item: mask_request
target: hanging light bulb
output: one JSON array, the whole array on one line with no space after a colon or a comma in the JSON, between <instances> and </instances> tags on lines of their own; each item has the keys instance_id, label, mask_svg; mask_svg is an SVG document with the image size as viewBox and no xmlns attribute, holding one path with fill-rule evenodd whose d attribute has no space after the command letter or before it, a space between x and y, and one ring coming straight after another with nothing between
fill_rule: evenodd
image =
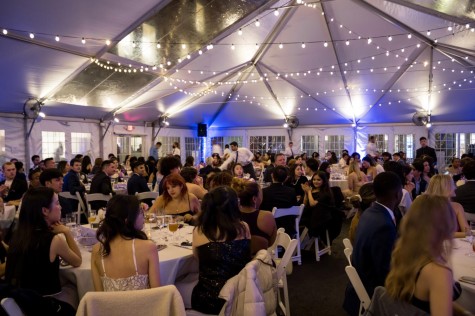
<instances>
[{"instance_id":1,"label":"hanging light bulb","mask_svg":"<svg viewBox=\"0 0 475 316\"><path fill-rule=\"evenodd\" d=\"M447 30L450 32L453 30L452 26L449 26Z\"/></svg>"},{"instance_id":2,"label":"hanging light bulb","mask_svg":"<svg viewBox=\"0 0 475 316\"><path fill-rule=\"evenodd\" d=\"M412 37L412 34L408 34L407 37L409 39L413 38Z\"/></svg>"},{"instance_id":3,"label":"hanging light bulb","mask_svg":"<svg viewBox=\"0 0 475 316\"><path fill-rule=\"evenodd\" d=\"M81 44L86 44L86 41L84 37L83 37L81 41L83 43Z\"/></svg>"},{"instance_id":4,"label":"hanging light bulb","mask_svg":"<svg viewBox=\"0 0 475 316\"><path fill-rule=\"evenodd\" d=\"M106 41L106 45L108 46L112 43L111 42L108 38Z\"/></svg>"},{"instance_id":5,"label":"hanging light bulb","mask_svg":"<svg viewBox=\"0 0 475 316\"><path fill-rule=\"evenodd\" d=\"M240 28L238 32L238 36L239 34L241 37L242 33L242 29Z\"/></svg>"},{"instance_id":6,"label":"hanging light bulb","mask_svg":"<svg viewBox=\"0 0 475 316\"><path fill-rule=\"evenodd\" d=\"M283 48L283 44L281 42L279 45L280 50L281 49Z\"/></svg>"},{"instance_id":7,"label":"hanging light bulb","mask_svg":"<svg viewBox=\"0 0 475 316\"><path fill-rule=\"evenodd\" d=\"M324 42L323 46L326 47L328 47L328 42Z\"/></svg>"},{"instance_id":8,"label":"hanging light bulb","mask_svg":"<svg viewBox=\"0 0 475 316\"><path fill-rule=\"evenodd\" d=\"M60 41L60 38L57 34L55 37L55 41L58 42Z\"/></svg>"},{"instance_id":9,"label":"hanging light bulb","mask_svg":"<svg viewBox=\"0 0 475 316\"><path fill-rule=\"evenodd\" d=\"M232 44L231 47L232 50L236 49L235 48L234 44Z\"/></svg>"},{"instance_id":10,"label":"hanging light bulb","mask_svg":"<svg viewBox=\"0 0 475 316\"><path fill-rule=\"evenodd\" d=\"M278 9L275 9L274 14L275 16L279 16L279 12Z\"/></svg>"},{"instance_id":11,"label":"hanging light bulb","mask_svg":"<svg viewBox=\"0 0 475 316\"><path fill-rule=\"evenodd\" d=\"M301 45L302 48L305 48L306 46L307 45L303 42Z\"/></svg>"},{"instance_id":12,"label":"hanging light bulb","mask_svg":"<svg viewBox=\"0 0 475 316\"><path fill-rule=\"evenodd\" d=\"M160 49L161 48L161 44L159 43L157 43L156 47Z\"/></svg>"},{"instance_id":13,"label":"hanging light bulb","mask_svg":"<svg viewBox=\"0 0 475 316\"><path fill-rule=\"evenodd\" d=\"M135 41L134 40L132 43L132 47L134 47L135 49L136 45ZM84 43L83 42L83 44L84 44Z\"/></svg>"},{"instance_id":14,"label":"hanging light bulb","mask_svg":"<svg viewBox=\"0 0 475 316\"><path fill-rule=\"evenodd\" d=\"M256 27L259 27L260 25L260 23L258 19L256 19L255 24Z\"/></svg>"},{"instance_id":15,"label":"hanging light bulb","mask_svg":"<svg viewBox=\"0 0 475 316\"><path fill-rule=\"evenodd\" d=\"M199 55L203 55L201 54L203 53L202 50L200 50L198 51Z\"/></svg>"},{"instance_id":16,"label":"hanging light bulb","mask_svg":"<svg viewBox=\"0 0 475 316\"><path fill-rule=\"evenodd\" d=\"M348 47L350 45L350 41L348 40L347 39L345 43Z\"/></svg>"},{"instance_id":17,"label":"hanging light bulb","mask_svg":"<svg viewBox=\"0 0 475 316\"><path fill-rule=\"evenodd\" d=\"M427 32L427 36L430 36L431 35L431 31L429 29Z\"/></svg>"},{"instance_id":18,"label":"hanging light bulb","mask_svg":"<svg viewBox=\"0 0 475 316\"><path fill-rule=\"evenodd\" d=\"M9 32L5 29L3 29L2 33L4 34L2 35L7 35L8 33Z\"/></svg>"},{"instance_id":19,"label":"hanging light bulb","mask_svg":"<svg viewBox=\"0 0 475 316\"><path fill-rule=\"evenodd\" d=\"M388 36L388 41L392 41L393 37L392 39L392 36Z\"/></svg>"},{"instance_id":20,"label":"hanging light bulb","mask_svg":"<svg viewBox=\"0 0 475 316\"><path fill-rule=\"evenodd\" d=\"M29 36L31 39L34 39L35 35L32 33L30 33Z\"/></svg>"},{"instance_id":21,"label":"hanging light bulb","mask_svg":"<svg viewBox=\"0 0 475 316\"><path fill-rule=\"evenodd\" d=\"M372 39L370 38L368 38L367 41L368 44L371 44L372 43Z\"/></svg>"},{"instance_id":22,"label":"hanging light bulb","mask_svg":"<svg viewBox=\"0 0 475 316\"><path fill-rule=\"evenodd\" d=\"M182 49L186 49L186 44L182 44L181 47Z\"/></svg>"}]
</instances>

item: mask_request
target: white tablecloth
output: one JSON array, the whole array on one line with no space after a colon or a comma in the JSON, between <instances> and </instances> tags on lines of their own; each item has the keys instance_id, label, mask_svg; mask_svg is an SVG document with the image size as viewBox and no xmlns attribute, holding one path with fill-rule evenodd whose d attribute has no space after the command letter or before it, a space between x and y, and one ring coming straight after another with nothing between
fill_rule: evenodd
<instances>
[{"instance_id":1,"label":"white tablecloth","mask_svg":"<svg viewBox=\"0 0 475 316\"><path fill-rule=\"evenodd\" d=\"M192 250L176 246L169 242L165 242L163 238L159 239L158 231L152 230L152 239L161 244L167 243L167 247L159 252L160 274L161 285L167 285L174 284L176 279L191 272L198 272L198 261L192 255ZM80 246L82 257L82 265L76 268L70 267L64 267L60 269L60 277L63 282L66 281L75 284L77 288L79 300L83 297L86 292L94 290L91 272L91 253L81 246ZM179 239L191 241L193 227L189 226L185 226L180 232L174 233L179 235ZM149 224L145 224L147 229ZM162 230L161 234L165 233Z\"/></svg>"},{"instance_id":2,"label":"white tablecloth","mask_svg":"<svg viewBox=\"0 0 475 316\"><path fill-rule=\"evenodd\" d=\"M1 215L0 213L0 229L5 229L9 228L13 221L15 217L16 209L16 207L12 205L8 205L4 204L4 211Z\"/></svg>"},{"instance_id":3,"label":"white tablecloth","mask_svg":"<svg viewBox=\"0 0 475 316\"><path fill-rule=\"evenodd\" d=\"M472 257L464 255L467 253L473 252L470 243L459 239L454 239L454 247L451 258L454 276L454 279L458 281L460 277L464 276L468 276L475 277L475 256ZM475 285L470 284L462 282L460 282L462 289L462 296L456 301L463 307L475 314Z\"/></svg>"},{"instance_id":4,"label":"white tablecloth","mask_svg":"<svg viewBox=\"0 0 475 316\"><path fill-rule=\"evenodd\" d=\"M342 191L350 189L348 187L348 180L332 180L332 179L329 181L330 187L340 187Z\"/></svg>"}]
</instances>

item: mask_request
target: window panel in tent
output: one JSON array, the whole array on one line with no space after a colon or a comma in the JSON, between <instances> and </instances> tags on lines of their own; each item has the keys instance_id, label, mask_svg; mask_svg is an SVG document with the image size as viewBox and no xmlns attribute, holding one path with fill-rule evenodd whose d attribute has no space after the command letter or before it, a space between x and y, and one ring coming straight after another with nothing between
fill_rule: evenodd
<instances>
[{"instance_id":1,"label":"window panel in tent","mask_svg":"<svg viewBox=\"0 0 475 316\"><path fill-rule=\"evenodd\" d=\"M74 156L78 154L86 155L87 153L91 151L91 133L78 133L72 132L71 135L71 156Z\"/></svg>"},{"instance_id":2,"label":"window panel in tent","mask_svg":"<svg viewBox=\"0 0 475 316\"><path fill-rule=\"evenodd\" d=\"M450 164L451 159L457 155L458 148L457 147L457 140L459 135L456 133L435 133L435 149L437 156L438 163L437 164L440 171L444 170L446 165Z\"/></svg>"},{"instance_id":3,"label":"window panel in tent","mask_svg":"<svg viewBox=\"0 0 475 316\"><path fill-rule=\"evenodd\" d=\"M42 131L42 159L50 158L50 157L54 158L55 162L59 162L60 160L65 159L65 132L60 132Z\"/></svg>"},{"instance_id":4,"label":"window panel in tent","mask_svg":"<svg viewBox=\"0 0 475 316\"><path fill-rule=\"evenodd\" d=\"M330 151L335 152L337 156L341 155L342 150L344 150L344 135L325 135L324 148L324 152Z\"/></svg>"},{"instance_id":5,"label":"window panel in tent","mask_svg":"<svg viewBox=\"0 0 475 316\"><path fill-rule=\"evenodd\" d=\"M122 135L117 137L117 142L116 140L117 148L117 157L120 162L125 162L125 158L127 155L139 157L144 156L143 137L141 136Z\"/></svg>"},{"instance_id":6,"label":"window panel in tent","mask_svg":"<svg viewBox=\"0 0 475 316\"><path fill-rule=\"evenodd\" d=\"M406 153L407 163L411 163L415 156L415 150L414 143L415 135L413 134L396 134L395 137L394 148L394 152L397 152L402 151Z\"/></svg>"},{"instance_id":7,"label":"window panel in tent","mask_svg":"<svg viewBox=\"0 0 475 316\"><path fill-rule=\"evenodd\" d=\"M164 157L172 153L173 149L172 147L174 142L178 142L180 145L180 149L182 149L182 147L180 143L180 137L161 136L156 138L156 143L157 141L162 143L162 145L159 152L159 158Z\"/></svg>"},{"instance_id":8,"label":"window panel in tent","mask_svg":"<svg viewBox=\"0 0 475 316\"><path fill-rule=\"evenodd\" d=\"M204 160L203 158L203 154L204 154L202 150L204 143L204 138L196 137L185 137L185 155L186 157L191 156L194 158L194 163L195 165Z\"/></svg>"},{"instance_id":9,"label":"window panel in tent","mask_svg":"<svg viewBox=\"0 0 475 316\"><path fill-rule=\"evenodd\" d=\"M3 164L5 161L6 156L5 149L6 151L5 144L5 130L0 130L0 165L4 165Z\"/></svg>"},{"instance_id":10,"label":"window panel in tent","mask_svg":"<svg viewBox=\"0 0 475 316\"><path fill-rule=\"evenodd\" d=\"M314 152L318 152L319 148L319 137L317 134L316 136L312 135L304 135L306 136L301 136L301 153L307 153L307 157L311 157L313 153Z\"/></svg>"}]
</instances>

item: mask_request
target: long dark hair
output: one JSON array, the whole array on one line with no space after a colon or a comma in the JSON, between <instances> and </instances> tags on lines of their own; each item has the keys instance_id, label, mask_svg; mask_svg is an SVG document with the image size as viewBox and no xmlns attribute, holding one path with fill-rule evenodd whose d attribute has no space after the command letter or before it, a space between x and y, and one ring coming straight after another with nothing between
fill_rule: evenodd
<instances>
[{"instance_id":1,"label":"long dark hair","mask_svg":"<svg viewBox=\"0 0 475 316\"><path fill-rule=\"evenodd\" d=\"M14 234L9 248L16 252L21 253L26 253L39 242L34 236L39 232L52 233L49 228L43 214L43 208L50 208L55 194L53 189L45 187L31 188L26 192L22 200L18 224L18 226Z\"/></svg>"},{"instance_id":2,"label":"long dark hair","mask_svg":"<svg viewBox=\"0 0 475 316\"><path fill-rule=\"evenodd\" d=\"M201 210L200 214L197 220L197 227L209 240L214 241L222 240L231 241L235 239L239 235L245 235L245 226L240 220L240 212L237 194L235 190L227 186L220 186L213 189L205 195L202 201Z\"/></svg>"},{"instance_id":3,"label":"long dark hair","mask_svg":"<svg viewBox=\"0 0 475 316\"><path fill-rule=\"evenodd\" d=\"M314 189L315 189L313 182L314 179L317 175L321 180L322 178L322 184L320 188L319 187L320 193L321 194L322 194L330 196L332 201L333 201L333 195L329 185L329 181L325 172L321 171L316 172L318 173L314 173L309 183L313 190Z\"/></svg>"},{"instance_id":4,"label":"long dark hair","mask_svg":"<svg viewBox=\"0 0 475 316\"><path fill-rule=\"evenodd\" d=\"M126 195L116 195L111 198L107 204L105 217L98 229L96 233L97 238L103 247L102 254L105 256L109 255L111 250L110 243L116 236L120 236L126 239L131 239L135 238L145 240L147 239L146 234L142 231L135 228L135 223L140 211L140 203L136 196Z\"/></svg>"},{"instance_id":5,"label":"long dark hair","mask_svg":"<svg viewBox=\"0 0 475 316\"><path fill-rule=\"evenodd\" d=\"M81 168L81 172L87 175L88 174L91 172L91 169L88 169L88 167L91 168L92 164L91 158L87 155L85 155L82 159L81 164L82 162Z\"/></svg>"},{"instance_id":6,"label":"long dark hair","mask_svg":"<svg viewBox=\"0 0 475 316\"><path fill-rule=\"evenodd\" d=\"M292 183L297 180L295 174L295 170L299 167L303 168L303 166L304 165L295 163L291 167L290 165L289 176L287 180L288 183Z\"/></svg>"}]
</instances>

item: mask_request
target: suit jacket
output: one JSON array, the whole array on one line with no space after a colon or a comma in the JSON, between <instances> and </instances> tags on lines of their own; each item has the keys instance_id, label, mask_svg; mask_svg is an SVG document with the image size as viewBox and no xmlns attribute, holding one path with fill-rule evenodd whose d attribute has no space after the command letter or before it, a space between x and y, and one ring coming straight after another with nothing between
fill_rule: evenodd
<instances>
[{"instance_id":1,"label":"suit jacket","mask_svg":"<svg viewBox=\"0 0 475 316\"><path fill-rule=\"evenodd\" d=\"M110 177L107 175L102 171L98 173L97 173L92 180L90 189L90 193L100 193L108 195L109 194L116 194L113 190ZM96 202L92 202L91 204L91 208L95 210L97 210L102 207L105 207L107 203L102 201L98 201Z\"/></svg>"},{"instance_id":2,"label":"suit jacket","mask_svg":"<svg viewBox=\"0 0 475 316\"><path fill-rule=\"evenodd\" d=\"M23 194L27 191L28 187L28 185L25 179L21 176L17 174L13 180L7 196L3 199L5 203L6 202L14 200L18 200L22 198ZM5 184L5 180L0 182L0 186L1 185Z\"/></svg>"},{"instance_id":3,"label":"suit jacket","mask_svg":"<svg viewBox=\"0 0 475 316\"><path fill-rule=\"evenodd\" d=\"M72 170L70 170L65 176L63 179L63 184L62 191L64 192L68 192L73 195L75 195L77 191L81 193L85 192L85 187L82 185L78 174Z\"/></svg>"},{"instance_id":4,"label":"suit jacket","mask_svg":"<svg viewBox=\"0 0 475 316\"><path fill-rule=\"evenodd\" d=\"M148 192L150 191L146 181L144 177L134 173L127 182L127 190L129 195L135 195L135 193Z\"/></svg>"},{"instance_id":5,"label":"suit jacket","mask_svg":"<svg viewBox=\"0 0 475 316\"><path fill-rule=\"evenodd\" d=\"M396 240L397 235L396 226L388 212L382 205L375 203L365 211L361 216L357 227L356 236L352 256L352 263L358 274L370 297L372 296L374 289L378 286L383 286L390 269L391 254ZM346 290L345 303L348 301L353 301L356 296L356 292L351 288ZM359 305L353 307L357 310Z\"/></svg>"},{"instance_id":6,"label":"suit jacket","mask_svg":"<svg viewBox=\"0 0 475 316\"><path fill-rule=\"evenodd\" d=\"M263 200L260 209L265 210L272 211L273 207L282 208L288 208L293 206L298 205L296 196L295 189L284 185L280 183L273 183L268 187L263 189ZM295 228L295 216L285 216L276 219L276 223L277 227L281 227L285 228L285 232L291 236L292 236L296 233Z\"/></svg>"},{"instance_id":7,"label":"suit jacket","mask_svg":"<svg viewBox=\"0 0 475 316\"><path fill-rule=\"evenodd\" d=\"M420 158L424 155L428 155L429 156L433 159L433 163L436 164L437 164L437 158L436 154L435 149L428 146L427 146L423 148L422 147L416 150L416 158Z\"/></svg>"},{"instance_id":8,"label":"suit jacket","mask_svg":"<svg viewBox=\"0 0 475 316\"><path fill-rule=\"evenodd\" d=\"M420 191L418 195L416 192L416 188L413 189L411 193L412 194L412 198L413 200L419 195L426 191L427 185L428 185L427 181L425 181L421 176L420 185ZM414 184L416 183L414 178L413 177L412 181Z\"/></svg>"},{"instance_id":9,"label":"suit jacket","mask_svg":"<svg viewBox=\"0 0 475 316\"><path fill-rule=\"evenodd\" d=\"M456 202L460 203L463 207L465 212L470 213L475 213L475 181L466 181L466 183L456 188L455 192L456 196L452 199Z\"/></svg>"}]
</instances>

